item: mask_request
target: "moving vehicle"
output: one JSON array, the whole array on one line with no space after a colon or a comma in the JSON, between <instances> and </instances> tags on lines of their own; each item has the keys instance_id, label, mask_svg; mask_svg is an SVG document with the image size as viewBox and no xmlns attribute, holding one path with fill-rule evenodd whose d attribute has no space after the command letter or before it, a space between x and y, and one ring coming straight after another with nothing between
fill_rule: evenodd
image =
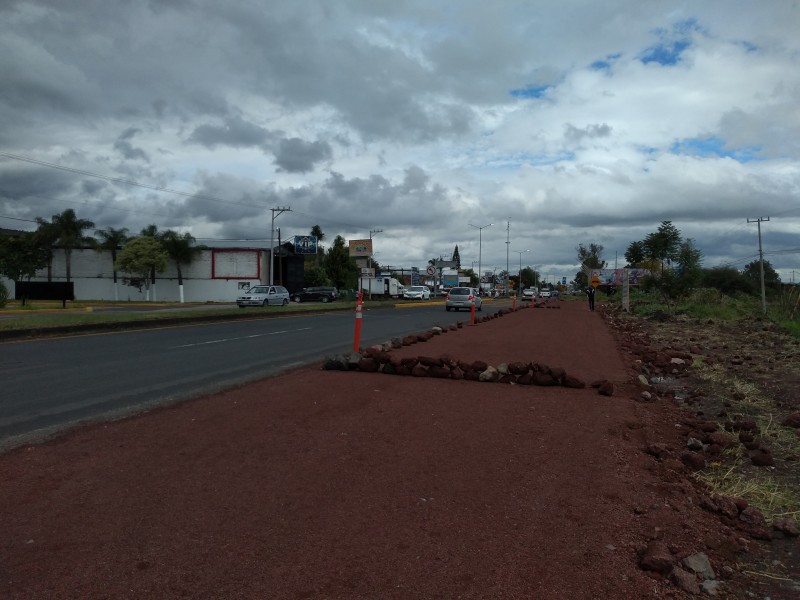
<instances>
[{"instance_id":1,"label":"moving vehicle","mask_svg":"<svg viewBox=\"0 0 800 600\"><path fill-rule=\"evenodd\" d=\"M242 295L237 298L236 303L241 309L249 306L288 305L290 296L288 290L282 286L277 286L259 285L251 288Z\"/></svg>"},{"instance_id":2,"label":"moving vehicle","mask_svg":"<svg viewBox=\"0 0 800 600\"><path fill-rule=\"evenodd\" d=\"M536 296L536 292L535 288L529 287L524 289L523 290L521 296L524 299L530 300L535 298Z\"/></svg>"},{"instance_id":3,"label":"moving vehicle","mask_svg":"<svg viewBox=\"0 0 800 600\"><path fill-rule=\"evenodd\" d=\"M396 278L379 276L377 277L362 277L358 279L358 284L365 294L377 295L387 297L398 298L402 296L405 288Z\"/></svg>"},{"instance_id":4,"label":"moving vehicle","mask_svg":"<svg viewBox=\"0 0 800 600\"><path fill-rule=\"evenodd\" d=\"M549 289L542 289L540 293L540 297L543 298L549 298L551 295L551 293Z\"/></svg>"},{"instance_id":5,"label":"moving vehicle","mask_svg":"<svg viewBox=\"0 0 800 600\"><path fill-rule=\"evenodd\" d=\"M462 308L470 310L474 304L476 311L482 311L482 300L477 290L466 287L456 287L450 289L445 301L445 305L446 311L455 310L457 311Z\"/></svg>"},{"instance_id":6,"label":"moving vehicle","mask_svg":"<svg viewBox=\"0 0 800 600\"><path fill-rule=\"evenodd\" d=\"M334 287L309 287L294 293L291 297L292 301L299 303L299 302L310 301L320 301L324 303L335 301L338 297L338 290Z\"/></svg>"},{"instance_id":7,"label":"moving vehicle","mask_svg":"<svg viewBox=\"0 0 800 600\"><path fill-rule=\"evenodd\" d=\"M426 286L411 286L406 288L403 294L403 298L407 299L428 300L431 298L431 294L430 289Z\"/></svg>"}]
</instances>

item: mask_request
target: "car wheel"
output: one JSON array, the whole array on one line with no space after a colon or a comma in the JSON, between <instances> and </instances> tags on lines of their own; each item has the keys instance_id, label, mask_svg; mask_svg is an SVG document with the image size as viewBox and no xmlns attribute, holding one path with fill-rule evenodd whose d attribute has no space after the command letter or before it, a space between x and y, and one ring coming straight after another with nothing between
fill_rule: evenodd
<instances>
[{"instance_id":1,"label":"car wheel","mask_svg":"<svg viewBox=\"0 0 800 600\"><path fill-rule=\"evenodd\" d=\"M285 306L289 304L289 300L285 298L284 297L282 304L282 306Z\"/></svg>"},{"instance_id":2,"label":"car wheel","mask_svg":"<svg viewBox=\"0 0 800 600\"><path fill-rule=\"evenodd\" d=\"M321 299L322 302L324 303L328 303L330 300L331 299L327 296L323 296Z\"/></svg>"},{"instance_id":3,"label":"car wheel","mask_svg":"<svg viewBox=\"0 0 800 600\"><path fill-rule=\"evenodd\" d=\"M291 299L296 303L300 303L301 301L300 297L298 296L296 296Z\"/></svg>"},{"instance_id":4,"label":"car wheel","mask_svg":"<svg viewBox=\"0 0 800 600\"><path fill-rule=\"evenodd\" d=\"M449 312L451 311L451 307L447 306L446 307L446 311Z\"/></svg>"},{"instance_id":5,"label":"car wheel","mask_svg":"<svg viewBox=\"0 0 800 600\"><path fill-rule=\"evenodd\" d=\"M482 311L482 304L479 304L477 308L478 311Z\"/></svg>"},{"instance_id":6,"label":"car wheel","mask_svg":"<svg viewBox=\"0 0 800 600\"><path fill-rule=\"evenodd\" d=\"M261 304L262 307L267 307L268 305L268 300L266 299L264 299Z\"/></svg>"},{"instance_id":7,"label":"car wheel","mask_svg":"<svg viewBox=\"0 0 800 600\"><path fill-rule=\"evenodd\" d=\"M246 306L244 305L239 305L239 308L242 309L246 308Z\"/></svg>"}]
</instances>

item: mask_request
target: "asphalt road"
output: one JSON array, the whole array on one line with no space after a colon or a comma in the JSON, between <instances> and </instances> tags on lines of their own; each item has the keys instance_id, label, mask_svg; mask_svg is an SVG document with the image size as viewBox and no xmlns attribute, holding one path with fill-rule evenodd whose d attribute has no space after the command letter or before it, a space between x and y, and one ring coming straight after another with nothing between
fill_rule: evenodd
<instances>
[{"instance_id":1,"label":"asphalt road","mask_svg":"<svg viewBox=\"0 0 800 600\"><path fill-rule=\"evenodd\" d=\"M108 420L226 388L320 359L329 354L351 351L353 345L355 318L351 311L309 315L299 314L285 317L187 326L163 327L144 330L0 343L0 448L44 438L80 422ZM470 320L467 312L449 313L440 305L408 308L365 310L362 320L361 346L381 342L400 335L422 331L434 325Z\"/></svg>"}]
</instances>

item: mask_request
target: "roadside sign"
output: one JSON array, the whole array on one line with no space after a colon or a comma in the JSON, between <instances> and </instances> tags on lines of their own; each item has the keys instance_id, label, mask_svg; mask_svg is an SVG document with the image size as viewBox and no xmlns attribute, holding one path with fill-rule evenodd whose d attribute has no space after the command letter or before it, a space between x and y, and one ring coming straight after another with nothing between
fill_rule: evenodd
<instances>
[{"instance_id":1,"label":"roadside sign","mask_svg":"<svg viewBox=\"0 0 800 600\"><path fill-rule=\"evenodd\" d=\"M431 276L435 275L436 271L436 267L433 265L428 265L427 270L426 269L427 274Z\"/></svg>"},{"instance_id":2,"label":"roadside sign","mask_svg":"<svg viewBox=\"0 0 800 600\"><path fill-rule=\"evenodd\" d=\"M593 288L597 288L601 283L601 279L596 275L591 278L590 283Z\"/></svg>"}]
</instances>

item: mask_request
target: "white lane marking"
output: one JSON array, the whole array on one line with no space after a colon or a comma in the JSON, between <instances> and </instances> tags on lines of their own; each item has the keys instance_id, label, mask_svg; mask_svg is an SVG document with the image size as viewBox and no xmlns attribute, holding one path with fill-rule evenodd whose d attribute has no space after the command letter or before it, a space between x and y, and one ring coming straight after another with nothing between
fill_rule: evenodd
<instances>
[{"instance_id":1,"label":"white lane marking","mask_svg":"<svg viewBox=\"0 0 800 600\"><path fill-rule=\"evenodd\" d=\"M171 349L194 347L229 342L240 340L283 334L310 330L312 327L306 327L292 330L284 330L261 334L255 334L244 336L229 338L225 338L181 345L168 347Z\"/></svg>"}]
</instances>

